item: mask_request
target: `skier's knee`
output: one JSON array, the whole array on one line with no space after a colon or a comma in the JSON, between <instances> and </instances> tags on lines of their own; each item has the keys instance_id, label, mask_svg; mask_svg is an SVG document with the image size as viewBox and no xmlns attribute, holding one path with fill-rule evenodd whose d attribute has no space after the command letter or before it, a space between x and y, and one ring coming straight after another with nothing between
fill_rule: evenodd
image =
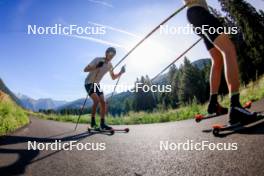
<instances>
[{"instance_id":1,"label":"skier's knee","mask_svg":"<svg viewBox=\"0 0 264 176\"><path fill-rule=\"evenodd\" d=\"M234 54L235 52L236 54L236 49L234 43L228 38L227 38L224 43L224 44L221 49L225 56L229 56Z\"/></svg>"},{"instance_id":2,"label":"skier's knee","mask_svg":"<svg viewBox=\"0 0 264 176\"><path fill-rule=\"evenodd\" d=\"M93 106L96 106L100 103L99 102L98 100L94 100L93 102Z\"/></svg>"},{"instance_id":3,"label":"skier's knee","mask_svg":"<svg viewBox=\"0 0 264 176\"><path fill-rule=\"evenodd\" d=\"M212 68L211 66L212 71L217 71L218 72L222 70L223 66L223 62L221 61L213 61L212 64Z\"/></svg>"},{"instance_id":4,"label":"skier's knee","mask_svg":"<svg viewBox=\"0 0 264 176\"><path fill-rule=\"evenodd\" d=\"M236 50L234 45L231 41L227 47L225 47L225 49L223 51L226 56L232 56L236 51Z\"/></svg>"},{"instance_id":5,"label":"skier's knee","mask_svg":"<svg viewBox=\"0 0 264 176\"><path fill-rule=\"evenodd\" d=\"M105 100L100 100L100 104L105 107L106 105L106 104Z\"/></svg>"}]
</instances>

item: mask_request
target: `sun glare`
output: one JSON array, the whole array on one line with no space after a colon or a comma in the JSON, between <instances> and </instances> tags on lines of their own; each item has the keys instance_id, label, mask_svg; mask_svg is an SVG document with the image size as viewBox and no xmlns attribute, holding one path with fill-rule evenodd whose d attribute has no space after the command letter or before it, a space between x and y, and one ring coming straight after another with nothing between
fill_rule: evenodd
<instances>
[{"instance_id":1,"label":"sun glare","mask_svg":"<svg viewBox=\"0 0 264 176\"><path fill-rule=\"evenodd\" d=\"M169 59L172 55L172 51L163 47L163 46L154 41L150 40L148 40L135 50L129 57L126 62L129 67L131 71L132 69L136 75L137 73L137 76L145 75L154 76L155 73L160 70L168 63L168 57Z\"/></svg>"}]
</instances>

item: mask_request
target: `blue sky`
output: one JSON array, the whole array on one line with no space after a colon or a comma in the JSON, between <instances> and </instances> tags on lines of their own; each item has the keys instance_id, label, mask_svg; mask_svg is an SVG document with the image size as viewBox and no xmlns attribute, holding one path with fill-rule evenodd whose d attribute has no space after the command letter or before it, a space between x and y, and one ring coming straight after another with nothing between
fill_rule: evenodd
<instances>
[{"instance_id":1,"label":"blue sky","mask_svg":"<svg viewBox=\"0 0 264 176\"><path fill-rule=\"evenodd\" d=\"M86 74L82 72L84 67L94 58L98 56L103 56L106 48L110 46L107 42L122 46L121 48L117 47L118 54L113 61L113 65L117 62L126 54L126 50L134 45L145 35L164 19L177 9L182 6L182 2L178 0L103 0L77 0L73 1L69 0L0 0L0 56L1 60L0 69L0 76L11 90L16 93L21 93L34 98L50 98L71 101L86 95L83 84ZM148 75L152 77L160 71L176 57L199 38L194 35L163 35L157 32L131 55L124 62L127 66L127 72L121 80L120 84L133 84L137 77L144 75ZM93 22L111 27L106 29L106 35L91 35L80 38L58 35L27 35L27 25L52 26L59 24L66 25L75 24L79 26L94 26ZM192 60L209 57L209 56L202 42L190 52L186 55ZM186 17L186 11L184 11L169 21L168 25L173 26L183 26L188 24ZM252 0L251 3L260 9L264 9L264 2L260 0ZM103 84L115 84L108 75L102 81ZM217 0L213 0L208 4L218 8ZM86 37L90 37L101 40L98 43ZM120 67L115 70L119 71Z\"/></svg>"}]
</instances>

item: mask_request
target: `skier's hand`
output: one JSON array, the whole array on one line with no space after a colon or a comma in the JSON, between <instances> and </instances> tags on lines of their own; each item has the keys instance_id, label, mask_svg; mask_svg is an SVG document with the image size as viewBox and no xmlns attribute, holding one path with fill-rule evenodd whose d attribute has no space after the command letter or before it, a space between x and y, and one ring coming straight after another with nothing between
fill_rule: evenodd
<instances>
[{"instance_id":1,"label":"skier's hand","mask_svg":"<svg viewBox=\"0 0 264 176\"><path fill-rule=\"evenodd\" d=\"M104 61L100 61L96 66L96 68L99 68L103 66L105 62Z\"/></svg>"},{"instance_id":2,"label":"skier's hand","mask_svg":"<svg viewBox=\"0 0 264 176\"><path fill-rule=\"evenodd\" d=\"M125 65L124 67L123 65L120 71L121 74L125 73L126 71Z\"/></svg>"}]
</instances>

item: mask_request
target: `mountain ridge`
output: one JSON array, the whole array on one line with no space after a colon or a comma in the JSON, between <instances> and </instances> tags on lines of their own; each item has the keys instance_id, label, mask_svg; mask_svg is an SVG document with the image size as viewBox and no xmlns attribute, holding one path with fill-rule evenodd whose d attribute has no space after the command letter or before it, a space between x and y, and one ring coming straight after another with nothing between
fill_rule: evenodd
<instances>
[{"instance_id":1,"label":"mountain ridge","mask_svg":"<svg viewBox=\"0 0 264 176\"><path fill-rule=\"evenodd\" d=\"M54 100L51 98L44 98L34 99L26 95L18 93L17 96L20 100L22 103L24 108L37 112L37 111L42 110L56 109L61 106L68 103L67 101L61 100Z\"/></svg>"}]
</instances>

